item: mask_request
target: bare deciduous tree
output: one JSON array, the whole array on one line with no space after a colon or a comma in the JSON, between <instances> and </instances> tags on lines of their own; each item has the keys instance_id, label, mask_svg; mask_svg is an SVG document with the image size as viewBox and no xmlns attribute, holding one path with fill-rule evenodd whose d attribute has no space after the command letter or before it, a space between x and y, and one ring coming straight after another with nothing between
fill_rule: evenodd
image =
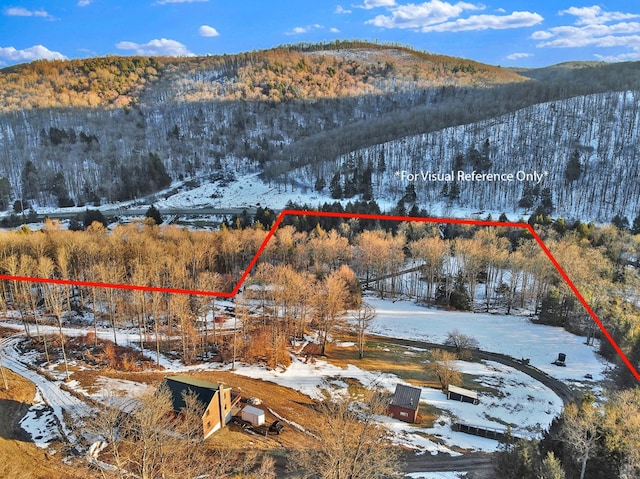
<instances>
[{"instance_id":1,"label":"bare deciduous tree","mask_svg":"<svg viewBox=\"0 0 640 479\"><path fill-rule=\"evenodd\" d=\"M375 309L367 303L361 300L357 313L355 327L357 337L358 351L358 356L360 359L364 358L365 336L371 322L375 316Z\"/></svg>"},{"instance_id":2,"label":"bare deciduous tree","mask_svg":"<svg viewBox=\"0 0 640 479\"><path fill-rule=\"evenodd\" d=\"M326 400L318 404L318 408L323 414L323 421L315 432L320 439L317 449L301 450L295 459L295 466L302 474L303 478L324 479L378 479L399 477L398 459L393 449L388 442L382 429L376 422L376 415L385 414L387 403L383 395L369 391L365 399L346 397Z\"/></svg>"},{"instance_id":3,"label":"bare deciduous tree","mask_svg":"<svg viewBox=\"0 0 640 479\"><path fill-rule=\"evenodd\" d=\"M580 466L580 479L584 479L588 461L598 449L601 437L602 415L594 404L593 398L583 398L581 405L571 404L566 406L562 416L562 425L560 431L560 439L565 445L573 458Z\"/></svg>"},{"instance_id":4,"label":"bare deciduous tree","mask_svg":"<svg viewBox=\"0 0 640 479\"><path fill-rule=\"evenodd\" d=\"M447 338L444 343L445 345L453 347L458 357L464 359L468 359L471 355L471 349L478 349L479 345L478 341L472 337L461 333L457 328L448 333Z\"/></svg>"},{"instance_id":5,"label":"bare deciduous tree","mask_svg":"<svg viewBox=\"0 0 640 479\"><path fill-rule=\"evenodd\" d=\"M86 419L82 431L85 436L89 433L104 440L108 445L101 454L100 459L113 467L103 467L103 476L107 477L153 479L161 477L165 479L192 479L208 476L214 470L217 477L225 477L233 472L240 463L236 454L212 449L203 443L202 422L203 406L194 395L185 395L184 400L186 405L178 415L174 414L169 389L162 387L157 391L144 395L132 409L130 399L113 398L110 406L103 408L98 414ZM263 475L255 474L255 477L269 478L268 472L274 464L267 462L257 467ZM245 466L249 471L256 468L253 463Z\"/></svg>"},{"instance_id":6,"label":"bare deciduous tree","mask_svg":"<svg viewBox=\"0 0 640 479\"><path fill-rule=\"evenodd\" d=\"M461 379L460 373L452 362L458 358L454 353L440 349L434 349L431 353L431 360L427 367L431 371L437 376L443 390L447 390L450 384L455 383L459 383Z\"/></svg>"}]
</instances>

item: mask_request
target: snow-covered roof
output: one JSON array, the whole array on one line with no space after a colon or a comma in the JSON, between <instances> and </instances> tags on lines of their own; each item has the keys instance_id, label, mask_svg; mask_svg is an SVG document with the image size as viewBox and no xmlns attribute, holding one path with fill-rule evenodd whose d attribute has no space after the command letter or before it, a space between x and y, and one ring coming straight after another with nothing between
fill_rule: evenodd
<instances>
[{"instance_id":1,"label":"snow-covered roof","mask_svg":"<svg viewBox=\"0 0 640 479\"><path fill-rule=\"evenodd\" d=\"M474 399L478 399L478 393L464 388L455 386L453 385L449 385L448 388L449 393L453 393L457 394Z\"/></svg>"}]
</instances>

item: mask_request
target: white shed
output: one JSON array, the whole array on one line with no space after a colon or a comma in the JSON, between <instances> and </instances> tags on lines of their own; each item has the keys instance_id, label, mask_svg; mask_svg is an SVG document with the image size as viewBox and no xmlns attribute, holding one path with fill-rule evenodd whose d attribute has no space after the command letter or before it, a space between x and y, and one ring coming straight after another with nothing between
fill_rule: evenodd
<instances>
[{"instance_id":1,"label":"white shed","mask_svg":"<svg viewBox=\"0 0 640 479\"><path fill-rule=\"evenodd\" d=\"M242 420L250 422L253 426L257 426L265 424L265 415L264 411L252 406L248 405L243 408L241 415Z\"/></svg>"}]
</instances>

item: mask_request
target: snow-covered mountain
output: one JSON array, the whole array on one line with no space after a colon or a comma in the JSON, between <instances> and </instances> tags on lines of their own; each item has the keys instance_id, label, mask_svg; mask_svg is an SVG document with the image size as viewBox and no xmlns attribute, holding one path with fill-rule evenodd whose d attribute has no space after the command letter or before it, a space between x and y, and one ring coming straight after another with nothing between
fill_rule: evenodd
<instances>
[{"instance_id":1,"label":"snow-covered mountain","mask_svg":"<svg viewBox=\"0 0 640 479\"><path fill-rule=\"evenodd\" d=\"M581 220L609 221L618 213L633 219L640 200L637 160L640 63L575 65L532 71L530 75L462 59L439 56L402 47L349 42L326 45L303 45L241 55L184 59L114 58L32 63L0 70L0 212L31 206L37 210L54 207L87 206L134 199L165 190L177 182L189 189L215 184L210 206L220 205L234 179L260 175L268 190L298 192L288 198L327 200L374 199L386 208L413 207L433 212L449 208L523 215L536 211ZM241 204L278 208L254 197L248 188Z\"/></svg>"}]
</instances>

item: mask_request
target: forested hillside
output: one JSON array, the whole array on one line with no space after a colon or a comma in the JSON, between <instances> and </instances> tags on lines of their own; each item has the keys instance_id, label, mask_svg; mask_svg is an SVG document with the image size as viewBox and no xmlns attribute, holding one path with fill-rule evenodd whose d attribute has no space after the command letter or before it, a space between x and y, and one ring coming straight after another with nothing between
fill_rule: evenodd
<instances>
[{"instance_id":1,"label":"forested hillside","mask_svg":"<svg viewBox=\"0 0 640 479\"><path fill-rule=\"evenodd\" d=\"M337 170L344 187L351 163L373 167L378 175L373 193L377 199L401 200L406 185L392 183L394 168L447 167L455 161L473 167L475 152L488 158L484 166L499 170L532 167L549 169L554 181L542 185L560 215L609 220L612 213L632 215L638 192L624 179L633 173L629 159L633 157L637 123L636 92L640 87L639 63L597 64L520 73L463 59L436 55L404 47L356 42L340 42L320 45L296 45L245 54L184 58L111 57L68 61L39 61L0 70L0 211L31 207L86 205L136 198L165 188L174 180L192 180L191 184L260 171L268 181L326 189ZM456 205L511 211L524 196L524 208L536 209L544 191L525 192L522 184L506 193L454 187L453 193L416 184L417 199L423 208L440 199ZM592 186L599 171L614 171L615 192L604 182L597 185L587 203L568 197L572 189ZM563 177L568 161L573 161L573 173ZM306 168L299 174L289 174L297 168Z\"/></svg>"},{"instance_id":2,"label":"forested hillside","mask_svg":"<svg viewBox=\"0 0 640 479\"><path fill-rule=\"evenodd\" d=\"M538 211L572 219L583 218L609 222L618 214L632 219L639 213L640 193L638 157L640 144L640 94L637 90L580 96L565 100L539 104L494 118L420 135L409 136L351 152L325 164L308 166L299 174L312 182L324 177L339 182L344 193L355 172L369 171L370 190L375 198L391 198L402 201L408 210L415 203L427 209L443 200L454 206L459 205L485 210L519 214L523 211ZM395 171L445 173L459 170L498 173L534 172L546 173L540 181L457 181L401 181L393 172Z\"/></svg>"}]
</instances>

